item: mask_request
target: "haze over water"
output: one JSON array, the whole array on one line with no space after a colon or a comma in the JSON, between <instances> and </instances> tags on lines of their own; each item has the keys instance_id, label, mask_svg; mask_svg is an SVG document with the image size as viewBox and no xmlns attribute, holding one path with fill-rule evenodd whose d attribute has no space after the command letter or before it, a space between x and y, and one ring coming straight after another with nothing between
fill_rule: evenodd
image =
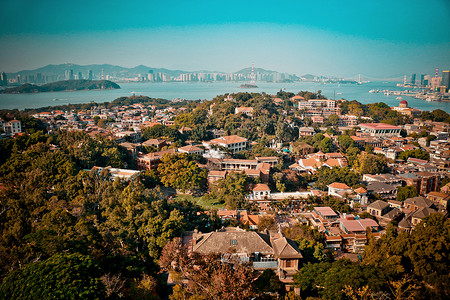
<instances>
[{"instance_id":1,"label":"haze over water","mask_svg":"<svg viewBox=\"0 0 450 300\"><path fill-rule=\"evenodd\" d=\"M195 83L187 83L174 82L170 83L119 83L122 89L112 90L105 90L58 92L27 94L0 94L0 109L17 109L36 108L59 105L95 102L99 103L112 101L120 97L129 96L133 94L170 100L177 98L182 98L190 100L210 100L217 96L227 93L246 92L265 92L269 94L275 94L281 89L295 93L306 90L316 92L321 89L323 95L330 99L337 99L356 100L364 104L379 102L383 102L391 106L398 106L399 101L394 95L386 96L381 93L368 93L373 89L403 90L394 83L371 82L362 85L348 84L322 84L309 82L275 83L257 82L258 88L254 89L243 89L239 88L240 83L233 82ZM402 97L408 101L410 107L426 110L442 109L450 114L450 102L428 102L410 97Z\"/></svg>"}]
</instances>

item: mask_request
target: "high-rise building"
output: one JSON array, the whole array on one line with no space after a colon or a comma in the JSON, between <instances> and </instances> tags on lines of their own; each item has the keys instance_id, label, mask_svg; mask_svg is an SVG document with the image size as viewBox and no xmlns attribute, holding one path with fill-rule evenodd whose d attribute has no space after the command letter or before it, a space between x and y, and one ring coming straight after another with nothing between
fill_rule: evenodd
<instances>
[{"instance_id":1,"label":"high-rise building","mask_svg":"<svg viewBox=\"0 0 450 300\"><path fill-rule=\"evenodd\" d=\"M448 70L444 70L446 71L442 71L442 78L441 85L446 87L447 91L449 89L450 83L450 71Z\"/></svg>"},{"instance_id":2,"label":"high-rise building","mask_svg":"<svg viewBox=\"0 0 450 300\"><path fill-rule=\"evenodd\" d=\"M434 92L440 85L441 87L441 79L443 78L439 77L433 77L431 80L431 88Z\"/></svg>"},{"instance_id":3,"label":"high-rise building","mask_svg":"<svg viewBox=\"0 0 450 300\"><path fill-rule=\"evenodd\" d=\"M78 78L79 80L83 79L82 72L78 72Z\"/></svg>"},{"instance_id":4,"label":"high-rise building","mask_svg":"<svg viewBox=\"0 0 450 300\"><path fill-rule=\"evenodd\" d=\"M0 86L6 86L8 83L7 76L5 72L2 72L0 75Z\"/></svg>"},{"instance_id":5,"label":"high-rise building","mask_svg":"<svg viewBox=\"0 0 450 300\"><path fill-rule=\"evenodd\" d=\"M425 74L421 74L420 77L420 84L422 87L425 86L424 83L425 78Z\"/></svg>"},{"instance_id":6,"label":"high-rise building","mask_svg":"<svg viewBox=\"0 0 450 300\"><path fill-rule=\"evenodd\" d=\"M89 70L88 73L88 80L93 80L93 74L92 70Z\"/></svg>"},{"instance_id":7,"label":"high-rise building","mask_svg":"<svg viewBox=\"0 0 450 300\"><path fill-rule=\"evenodd\" d=\"M72 69L70 70L66 70L65 73L65 79L68 80L74 80L74 73Z\"/></svg>"},{"instance_id":8,"label":"high-rise building","mask_svg":"<svg viewBox=\"0 0 450 300\"><path fill-rule=\"evenodd\" d=\"M415 85L416 79L416 74L415 73L411 75L411 82L410 83L411 85Z\"/></svg>"}]
</instances>

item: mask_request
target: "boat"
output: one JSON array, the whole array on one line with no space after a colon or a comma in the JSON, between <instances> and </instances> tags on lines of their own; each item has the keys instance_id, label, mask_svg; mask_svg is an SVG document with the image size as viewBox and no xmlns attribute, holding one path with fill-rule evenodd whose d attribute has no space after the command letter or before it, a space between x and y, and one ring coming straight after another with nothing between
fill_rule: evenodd
<instances>
[{"instance_id":1,"label":"boat","mask_svg":"<svg viewBox=\"0 0 450 300\"><path fill-rule=\"evenodd\" d=\"M342 95L342 93L337 93L337 95Z\"/></svg>"},{"instance_id":2,"label":"boat","mask_svg":"<svg viewBox=\"0 0 450 300\"><path fill-rule=\"evenodd\" d=\"M397 100L403 100L403 98L401 97L396 97Z\"/></svg>"}]
</instances>

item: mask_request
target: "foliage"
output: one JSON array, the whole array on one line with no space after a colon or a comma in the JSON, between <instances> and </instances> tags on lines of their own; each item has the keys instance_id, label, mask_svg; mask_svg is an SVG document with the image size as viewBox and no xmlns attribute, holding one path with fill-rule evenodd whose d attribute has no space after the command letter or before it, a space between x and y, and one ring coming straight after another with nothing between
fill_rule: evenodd
<instances>
[{"instance_id":1,"label":"foliage","mask_svg":"<svg viewBox=\"0 0 450 300\"><path fill-rule=\"evenodd\" d=\"M181 245L181 239L177 238L165 245L158 263L163 270L169 272L176 278L176 274L186 281L185 288L178 287L177 294L184 294L186 299L195 295L202 296L208 299L253 299L257 294L253 287L254 272L250 266L241 262L229 255L225 261L220 260L218 255L202 255L194 253L189 257L187 247Z\"/></svg>"},{"instance_id":2,"label":"foliage","mask_svg":"<svg viewBox=\"0 0 450 300\"><path fill-rule=\"evenodd\" d=\"M440 109L435 110L431 111L433 112L425 111L421 114L421 119L425 121L425 120L429 120L439 122L443 122L450 123L450 115L444 111Z\"/></svg>"},{"instance_id":3,"label":"foliage","mask_svg":"<svg viewBox=\"0 0 450 300\"><path fill-rule=\"evenodd\" d=\"M361 174L374 174L385 173L387 170L387 159L383 156L374 155L374 154L361 153L357 158L354 163L353 168Z\"/></svg>"},{"instance_id":4,"label":"foliage","mask_svg":"<svg viewBox=\"0 0 450 300\"><path fill-rule=\"evenodd\" d=\"M410 198L419 196L417 192L417 191L416 187L412 186L407 186L403 187L399 187L398 190L397 197L397 201L401 201L402 202L407 199Z\"/></svg>"},{"instance_id":5,"label":"foliage","mask_svg":"<svg viewBox=\"0 0 450 300\"><path fill-rule=\"evenodd\" d=\"M166 187L170 186L183 192L187 191L202 190L206 189L207 171L200 169L196 163L186 153L180 153L182 154L170 155L171 154L164 155L158 167L158 171L160 175L161 181Z\"/></svg>"},{"instance_id":6,"label":"foliage","mask_svg":"<svg viewBox=\"0 0 450 300\"><path fill-rule=\"evenodd\" d=\"M321 167L323 168L319 168L315 174L317 176L317 180L315 184L318 189L326 190L328 185L334 182L344 183L351 187L359 182L360 176L346 167L342 168L335 167L331 168L325 167Z\"/></svg>"},{"instance_id":7,"label":"foliage","mask_svg":"<svg viewBox=\"0 0 450 300\"><path fill-rule=\"evenodd\" d=\"M332 263L324 262L313 264L309 263L302 268L294 277L295 284L300 287L302 295L307 296L319 296L324 299L345 299L344 291L348 285L353 289L359 289L367 286L372 290L380 290L384 288L385 277L379 270L367 266L363 266L357 263L353 263L346 259L340 259Z\"/></svg>"},{"instance_id":8,"label":"foliage","mask_svg":"<svg viewBox=\"0 0 450 300\"><path fill-rule=\"evenodd\" d=\"M5 299L88 299L103 298L105 288L100 278L101 270L99 266L92 257L86 256L79 254L58 254L44 261L31 264L24 268L11 273L7 276L0 287L0 298Z\"/></svg>"},{"instance_id":9,"label":"foliage","mask_svg":"<svg viewBox=\"0 0 450 300\"><path fill-rule=\"evenodd\" d=\"M420 285L420 290L418 298L426 298L447 299L450 294L449 286L450 278L448 271L448 266L450 262L449 252L450 238L450 221L441 214L437 213L424 218L409 235L407 232L396 233L398 229L391 224L388 228L386 233L380 240L375 240L369 235L369 243L365 250L363 258L363 264L381 270L392 281L397 281L397 284L392 284L394 295L398 293L399 286L405 285L401 278L413 274L411 280L424 283L426 285Z\"/></svg>"},{"instance_id":10,"label":"foliage","mask_svg":"<svg viewBox=\"0 0 450 300\"><path fill-rule=\"evenodd\" d=\"M233 209L240 209L248 207L248 201L245 200L245 196L249 193L247 189L250 182L250 179L243 173L232 172L226 176L226 177L215 182L211 188L211 192L208 196L226 204L228 208Z\"/></svg>"},{"instance_id":11,"label":"foliage","mask_svg":"<svg viewBox=\"0 0 450 300\"><path fill-rule=\"evenodd\" d=\"M428 152L424 150L420 149L416 149L414 150L410 150L404 151L399 154L398 159L401 159L406 161L409 157L411 157L424 160L429 160L430 157Z\"/></svg>"}]
</instances>

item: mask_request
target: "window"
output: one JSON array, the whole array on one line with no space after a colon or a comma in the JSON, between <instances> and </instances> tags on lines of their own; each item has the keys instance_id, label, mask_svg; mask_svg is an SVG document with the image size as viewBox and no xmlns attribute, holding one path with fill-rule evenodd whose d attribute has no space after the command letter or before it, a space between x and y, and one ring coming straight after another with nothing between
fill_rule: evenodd
<instances>
[{"instance_id":1,"label":"window","mask_svg":"<svg viewBox=\"0 0 450 300\"><path fill-rule=\"evenodd\" d=\"M237 245L237 240L231 240L231 244L233 245Z\"/></svg>"}]
</instances>

